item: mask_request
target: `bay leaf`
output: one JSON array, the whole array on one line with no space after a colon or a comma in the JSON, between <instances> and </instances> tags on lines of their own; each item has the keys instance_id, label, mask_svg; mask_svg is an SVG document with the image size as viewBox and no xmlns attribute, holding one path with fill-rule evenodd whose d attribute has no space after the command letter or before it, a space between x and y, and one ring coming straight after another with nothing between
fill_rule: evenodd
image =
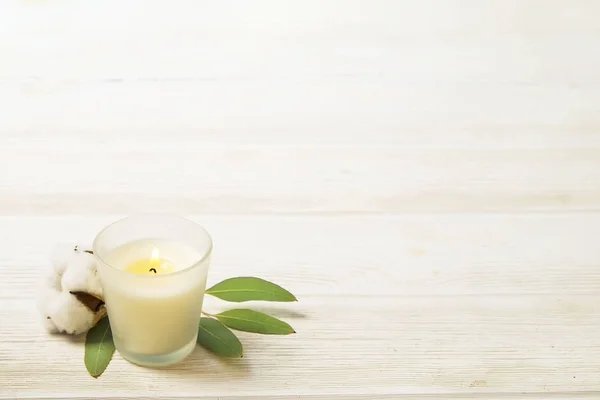
<instances>
[{"instance_id":1,"label":"bay leaf","mask_svg":"<svg viewBox=\"0 0 600 400\"><path fill-rule=\"evenodd\" d=\"M243 348L241 343L234 333L232 332L220 322L215 319L202 317L200 320L197 342L199 345L209 350L218 355L228 357L243 357Z\"/></svg>"},{"instance_id":2,"label":"bay leaf","mask_svg":"<svg viewBox=\"0 0 600 400\"><path fill-rule=\"evenodd\" d=\"M205 291L206 293L226 301L234 302L257 301L264 301L287 302L297 301L296 297L287 290L276 284L260 278L254 277L233 277L216 284Z\"/></svg>"},{"instance_id":3,"label":"bay leaf","mask_svg":"<svg viewBox=\"0 0 600 400\"><path fill-rule=\"evenodd\" d=\"M225 311L214 316L225 325L233 329L250 332L264 334L268 334L285 335L295 333L294 329L287 323L264 313L248 309L235 309Z\"/></svg>"},{"instance_id":4,"label":"bay leaf","mask_svg":"<svg viewBox=\"0 0 600 400\"><path fill-rule=\"evenodd\" d=\"M93 327L88 332L86 336L84 362L87 370L92 377L96 378L102 374L109 364L114 353L115 349L111 330L108 317L104 317Z\"/></svg>"}]
</instances>

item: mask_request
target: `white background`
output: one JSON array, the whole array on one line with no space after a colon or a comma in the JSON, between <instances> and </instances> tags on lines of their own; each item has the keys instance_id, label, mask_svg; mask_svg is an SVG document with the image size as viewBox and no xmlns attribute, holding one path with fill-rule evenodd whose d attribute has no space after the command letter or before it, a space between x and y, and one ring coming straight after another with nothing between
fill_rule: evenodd
<instances>
[{"instance_id":1,"label":"white background","mask_svg":"<svg viewBox=\"0 0 600 400\"><path fill-rule=\"evenodd\" d=\"M600 397L600 57L599 2L582 0L274 1L5 1L0 4L0 398L137 398L306 399L421 399L495 399L592 398ZM47 252L57 240L91 240L100 228L118 218L141 210L182 214L206 226L216 241L209 284L234 275L255 275L280 283L299 297L297 305L255 305L290 322L299 333L289 337L263 337L242 333L245 359L227 363L198 348L185 363L160 371L131 366L117 355L103 376L94 381L84 370L82 340L47 335L40 327L34 304L35 285L47 263ZM208 300L207 309L215 312L229 305Z\"/></svg>"}]
</instances>

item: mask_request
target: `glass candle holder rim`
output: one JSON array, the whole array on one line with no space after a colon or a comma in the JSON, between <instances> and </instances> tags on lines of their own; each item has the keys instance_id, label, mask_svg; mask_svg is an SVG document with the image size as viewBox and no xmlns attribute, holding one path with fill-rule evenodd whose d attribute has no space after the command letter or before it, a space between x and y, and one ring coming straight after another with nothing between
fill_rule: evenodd
<instances>
[{"instance_id":1,"label":"glass candle holder rim","mask_svg":"<svg viewBox=\"0 0 600 400\"><path fill-rule=\"evenodd\" d=\"M201 225L184 217L172 214L152 213L141 213L127 216L114 221L106 226L96 235L92 244L92 250L95 257L106 266L113 270L126 275L135 275L137 279L164 279L188 272L196 266L200 266L211 255L213 248L213 242L212 238L206 229ZM100 254L97 250L97 243L102 234L115 225L125 221L141 217L165 217L177 219L194 225L201 230L202 230L208 239L208 247L199 259L190 265L172 273L155 275L141 275L132 273L116 267L107 262Z\"/></svg>"}]
</instances>

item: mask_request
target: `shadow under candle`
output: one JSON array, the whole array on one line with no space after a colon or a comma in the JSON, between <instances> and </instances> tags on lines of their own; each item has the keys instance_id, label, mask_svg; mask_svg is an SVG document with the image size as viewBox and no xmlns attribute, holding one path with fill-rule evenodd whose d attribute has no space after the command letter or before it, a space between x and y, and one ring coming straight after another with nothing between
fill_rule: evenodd
<instances>
[{"instance_id":1,"label":"shadow under candle","mask_svg":"<svg viewBox=\"0 0 600 400\"><path fill-rule=\"evenodd\" d=\"M169 375L174 374L181 376L187 376L185 375L200 377L214 375L225 375L233 379L238 379L250 376L250 368L249 364L245 358L226 358L220 357L197 345L193 352L184 360L176 364L170 366L155 368L151 368Z\"/></svg>"}]
</instances>

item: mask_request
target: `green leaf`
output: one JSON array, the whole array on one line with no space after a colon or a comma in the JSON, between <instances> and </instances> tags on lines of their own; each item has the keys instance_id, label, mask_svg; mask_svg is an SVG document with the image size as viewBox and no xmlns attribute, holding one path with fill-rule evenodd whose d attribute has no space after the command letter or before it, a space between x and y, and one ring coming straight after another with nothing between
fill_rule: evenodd
<instances>
[{"instance_id":1,"label":"green leaf","mask_svg":"<svg viewBox=\"0 0 600 400\"><path fill-rule=\"evenodd\" d=\"M102 374L110 362L115 350L112 334L108 318L104 317L93 327L88 332L86 336L84 362L87 370L92 377L96 378Z\"/></svg>"},{"instance_id":2,"label":"green leaf","mask_svg":"<svg viewBox=\"0 0 600 400\"><path fill-rule=\"evenodd\" d=\"M243 357L243 348L241 343L234 333L227 329L223 324L216 320L211 318L201 318L200 321L197 342L199 345L209 350L218 355L229 357Z\"/></svg>"},{"instance_id":3,"label":"green leaf","mask_svg":"<svg viewBox=\"0 0 600 400\"><path fill-rule=\"evenodd\" d=\"M287 323L271 316L257 311L246 309L232 309L215 315L223 324L233 329L250 332L264 334L270 334L285 335L295 333L294 329Z\"/></svg>"},{"instance_id":4,"label":"green leaf","mask_svg":"<svg viewBox=\"0 0 600 400\"><path fill-rule=\"evenodd\" d=\"M297 301L296 297L290 292L278 285L260 278L252 277L233 277L225 280L219 283L206 290L206 293L226 301L235 302L241 302L257 300L264 301L269 301L288 302Z\"/></svg>"}]
</instances>

